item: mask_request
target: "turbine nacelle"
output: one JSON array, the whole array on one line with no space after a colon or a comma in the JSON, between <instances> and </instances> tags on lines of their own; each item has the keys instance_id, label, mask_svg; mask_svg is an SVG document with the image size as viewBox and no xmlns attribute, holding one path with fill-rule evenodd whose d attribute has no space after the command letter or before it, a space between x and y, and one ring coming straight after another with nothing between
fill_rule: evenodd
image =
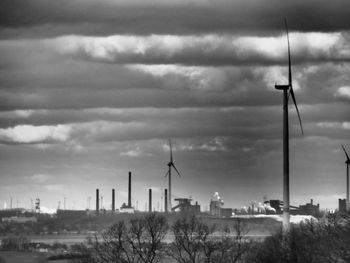
<instances>
[{"instance_id":1,"label":"turbine nacelle","mask_svg":"<svg viewBox=\"0 0 350 263\"><path fill-rule=\"evenodd\" d=\"M290 85L276 85L275 83L275 89L280 90L288 90L290 87Z\"/></svg>"},{"instance_id":2,"label":"turbine nacelle","mask_svg":"<svg viewBox=\"0 0 350 263\"><path fill-rule=\"evenodd\" d=\"M177 169L173 161L173 158L172 147L170 139L169 138L169 142L170 156L170 160L167 165L169 168L166 174L165 173L165 177L169 175L171 172L171 168L173 168L177 173L180 178L181 176L181 175Z\"/></svg>"}]
</instances>

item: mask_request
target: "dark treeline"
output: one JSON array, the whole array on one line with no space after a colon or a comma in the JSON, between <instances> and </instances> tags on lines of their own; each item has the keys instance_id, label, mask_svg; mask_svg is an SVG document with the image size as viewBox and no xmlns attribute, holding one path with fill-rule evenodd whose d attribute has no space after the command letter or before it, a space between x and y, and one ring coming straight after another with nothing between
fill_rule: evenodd
<instances>
[{"instance_id":1,"label":"dark treeline","mask_svg":"<svg viewBox=\"0 0 350 263\"><path fill-rule=\"evenodd\" d=\"M210 263L236 263L240 262L255 263L297 263L350 262L350 221L348 216L331 215L319 221L310 221L297 225L293 225L288 233L279 232L263 240L255 240L245 237L249 230L246 224L239 220L233 222L229 225L222 227L207 224L194 215L184 215L176 220L172 225L168 224L167 220L164 216L152 213L140 218L117 222L99 236L89 239L87 245L83 244L75 246L75 250L71 255L71 263L109 263L113 262L128 263L154 263L159 262L170 263L174 262L185 263L205 262Z\"/></svg>"}]
</instances>

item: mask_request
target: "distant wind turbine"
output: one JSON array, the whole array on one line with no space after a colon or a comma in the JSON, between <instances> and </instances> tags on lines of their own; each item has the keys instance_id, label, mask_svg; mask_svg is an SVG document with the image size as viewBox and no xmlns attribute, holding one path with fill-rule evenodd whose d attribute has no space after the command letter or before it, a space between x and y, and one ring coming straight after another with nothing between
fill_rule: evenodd
<instances>
[{"instance_id":1,"label":"distant wind turbine","mask_svg":"<svg viewBox=\"0 0 350 263\"><path fill-rule=\"evenodd\" d=\"M345 162L347 166L347 174L346 189L346 204L348 207L349 201L349 169L350 159L343 145L341 145L343 149L347 159Z\"/></svg>"},{"instance_id":2,"label":"distant wind turbine","mask_svg":"<svg viewBox=\"0 0 350 263\"><path fill-rule=\"evenodd\" d=\"M289 180L289 133L288 110L288 101L290 96L291 96L295 106L299 121L301 129L303 135L303 129L301 120L295 97L293 89L292 81L291 62L290 50L289 37L288 30L287 21L285 18L285 24L287 37L288 49L288 85L275 85L276 90L283 90L283 203L284 201L283 210L283 229L288 231L290 224L290 203Z\"/></svg>"},{"instance_id":3,"label":"distant wind turbine","mask_svg":"<svg viewBox=\"0 0 350 263\"><path fill-rule=\"evenodd\" d=\"M171 201L172 200L171 193L171 172L173 167L178 174L180 178L181 176L179 172L175 166L174 161L173 163L173 158L172 149L171 140L169 139L170 156L170 160L168 164L168 170L165 176L165 177L168 176L168 187L169 191L168 200L169 211L171 211L172 206Z\"/></svg>"}]
</instances>

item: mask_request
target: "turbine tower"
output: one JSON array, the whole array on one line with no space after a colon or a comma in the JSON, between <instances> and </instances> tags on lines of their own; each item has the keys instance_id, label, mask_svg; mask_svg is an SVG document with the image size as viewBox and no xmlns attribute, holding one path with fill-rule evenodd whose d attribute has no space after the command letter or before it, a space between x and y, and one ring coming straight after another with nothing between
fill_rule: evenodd
<instances>
[{"instance_id":1,"label":"turbine tower","mask_svg":"<svg viewBox=\"0 0 350 263\"><path fill-rule=\"evenodd\" d=\"M287 22L285 18L285 24L287 37L288 49L288 85L275 85L275 89L283 91L283 229L288 231L290 224L290 203L289 180L289 133L288 110L288 103L289 97L292 97L295 106L299 121L301 129L303 135L303 130L300 116L295 97L293 89L292 81L291 62L290 49L288 29Z\"/></svg>"},{"instance_id":2,"label":"turbine tower","mask_svg":"<svg viewBox=\"0 0 350 263\"><path fill-rule=\"evenodd\" d=\"M165 177L168 176L168 187L169 191L168 200L168 208L170 212L172 207L171 202L171 198L172 200L171 193L171 172L173 167L175 171L176 171L180 178L181 176L179 172L175 166L173 161L172 148L171 144L171 140L169 139L170 156L170 160L168 164L168 170L165 176Z\"/></svg>"},{"instance_id":3,"label":"turbine tower","mask_svg":"<svg viewBox=\"0 0 350 263\"><path fill-rule=\"evenodd\" d=\"M347 166L347 170L346 168L347 173L346 188L346 211L349 204L349 169L350 159L343 145L341 145L343 149L347 159L345 162Z\"/></svg>"}]
</instances>

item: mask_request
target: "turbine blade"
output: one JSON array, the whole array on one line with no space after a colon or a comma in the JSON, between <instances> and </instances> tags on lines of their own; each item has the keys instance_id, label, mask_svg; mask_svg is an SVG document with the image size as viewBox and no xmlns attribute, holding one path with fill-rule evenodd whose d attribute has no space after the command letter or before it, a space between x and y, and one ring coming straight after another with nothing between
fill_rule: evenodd
<instances>
[{"instance_id":1,"label":"turbine blade","mask_svg":"<svg viewBox=\"0 0 350 263\"><path fill-rule=\"evenodd\" d=\"M290 86L290 94L293 100L295 106L299 121L302 134L304 134L303 132L303 128L300 115L296 101L294 93L292 86Z\"/></svg>"},{"instance_id":2,"label":"turbine blade","mask_svg":"<svg viewBox=\"0 0 350 263\"><path fill-rule=\"evenodd\" d=\"M288 101L290 96L291 96L293 100L297 113L301 129L302 135L303 133L303 129L300 115L296 101L293 89L292 80L291 61L290 49L289 34L288 29L287 20L285 17L285 25L287 37L288 49L288 79L290 88L288 97Z\"/></svg>"},{"instance_id":3,"label":"turbine blade","mask_svg":"<svg viewBox=\"0 0 350 263\"><path fill-rule=\"evenodd\" d=\"M350 161L350 159L343 145L341 145L347 158L347 161Z\"/></svg>"},{"instance_id":4,"label":"turbine blade","mask_svg":"<svg viewBox=\"0 0 350 263\"><path fill-rule=\"evenodd\" d=\"M168 170L164 177L167 177L169 174L169 170Z\"/></svg>"},{"instance_id":5,"label":"turbine blade","mask_svg":"<svg viewBox=\"0 0 350 263\"><path fill-rule=\"evenodd\" d=\"M288 49L288 63L289 75L288 73L289 86L292 86L292 79L291 64L290 47L289 36L288 29L287 20L285 17L285 24L287 37Z\"/></svg>"},{"instance_id":6,"label":"turbine blade","mask_svg":"<svg viewBox=\"0 0 350 263\"><path fill-rule=\"evenodd\" d=\"M175 170L179 176L180 178L181 176L181 175L173 163L172 162L172 166Z\"/></svg>"},{"instance_id":7,"label":"turbine blade","mask_svg":"<svg viewBox=\"0 0 350 263\"><path fill-rule=\"evenodd\" d=\"M173 162L173 158L172 151L171 139L169 139L170 154L170 162L172 163Z\"/></svg>"}]
</instances>

